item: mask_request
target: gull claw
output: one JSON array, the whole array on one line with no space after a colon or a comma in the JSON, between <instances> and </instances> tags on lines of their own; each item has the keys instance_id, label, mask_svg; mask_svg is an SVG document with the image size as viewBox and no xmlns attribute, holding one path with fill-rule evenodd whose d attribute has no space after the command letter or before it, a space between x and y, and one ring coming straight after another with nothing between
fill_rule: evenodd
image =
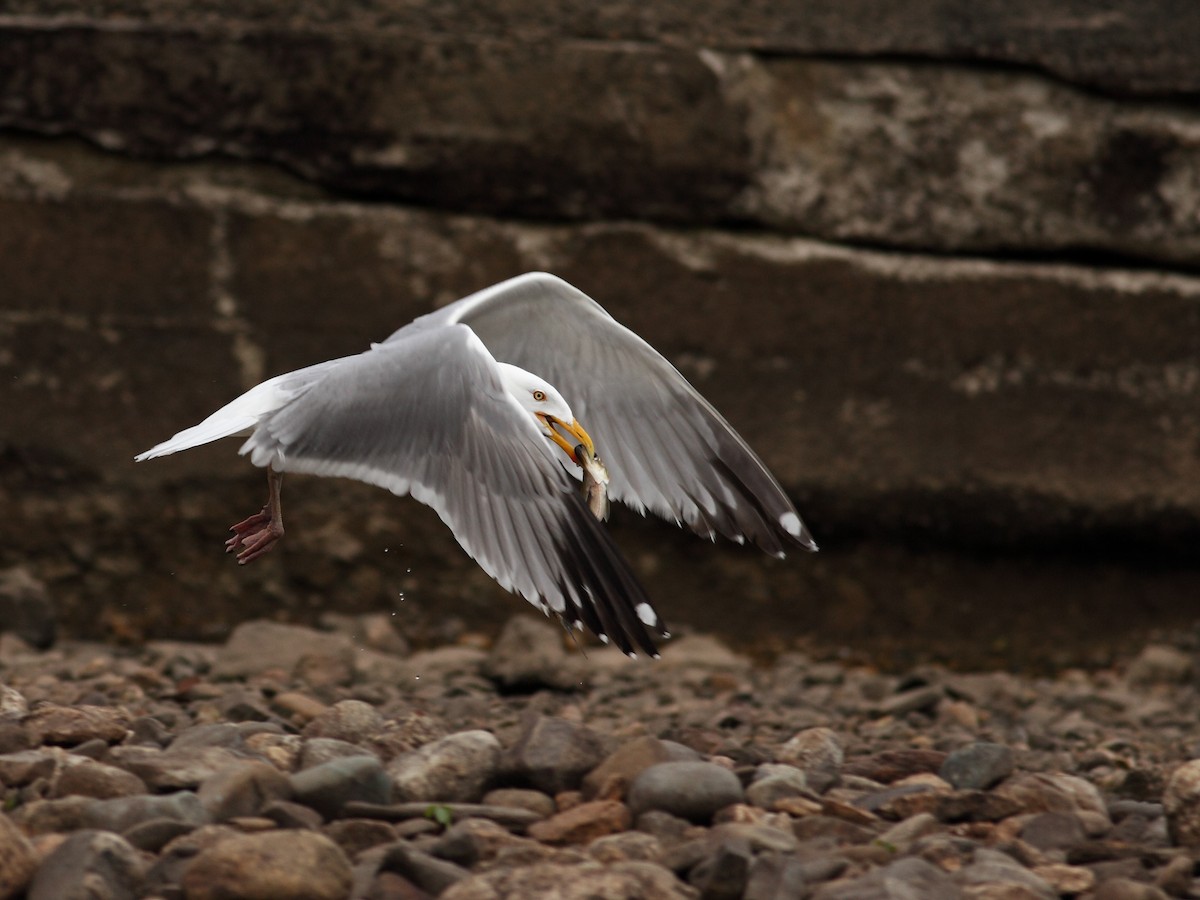
<instances>
[{"instance_id":1,"label":"gull claw","mask_svg":"<svg viewBox=\"0 0 1200 900\"><path fill-rule=\"evenodd\" d=\"M243 565L267 553L284 534L283 524L275 517L271 508L267 506L261 511L230 527L235 536L227 540L225 545L227 553L238 551L237 558L239 565Z\"/></svg>"}]
</instances>

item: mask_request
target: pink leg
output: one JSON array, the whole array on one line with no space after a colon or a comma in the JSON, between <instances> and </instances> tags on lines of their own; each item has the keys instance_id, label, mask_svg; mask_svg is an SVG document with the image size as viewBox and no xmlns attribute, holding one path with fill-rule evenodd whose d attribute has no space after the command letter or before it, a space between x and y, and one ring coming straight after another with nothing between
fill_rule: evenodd
<instances>
[{"instance_id":1,"label":"pink leg","mask_svg":"<svg viewBox=\"0 0 1200 900\"><path fill-rule=\"evenodd\" d=\"M235 536L226 542L226 553L237 551L238 564L243 565L256 559L269 551L284 534L282 518L281 497L282 474L268 467L269 494L267 503L260 512L230 527Z\"/></svg>"}]
</instances>

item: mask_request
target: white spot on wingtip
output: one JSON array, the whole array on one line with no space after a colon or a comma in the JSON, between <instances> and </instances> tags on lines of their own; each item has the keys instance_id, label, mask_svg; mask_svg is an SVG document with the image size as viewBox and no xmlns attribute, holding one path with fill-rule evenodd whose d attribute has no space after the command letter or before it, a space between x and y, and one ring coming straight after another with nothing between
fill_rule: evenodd
<instances>
[{"instance_id":1,"label":"white spot on wingtip","mask_svg":"<svg viewBox=\"0 0 1200 900\"><path fill-rule=\"evenodd\" d=\"M627 656L632 660L637 660L638 656L636 652L632 651L628 651Z\"/></svg>"},{"instance_id":2,"label":"white spot on wingtip","mask_svg":"<svg viewBox=\"0 0 1200 900\"><path fill-rule=\"evenodd\" d=\"M657 624L658 618L654 611L648 603L642 602L635 607L635 611L640 621L646 625L653 626Z\"/></svg>"},{"instance_id":3,"label":"white spot on wingtip","mask_svg":"<svg viewBox=\"0 0 1200 900\"><path fill-rule=\"evenodd\" d=\"M801 533L801 523L797 514L793 512L789 511L780 516L779 521L780 526L788 533L794 537L799 537Z\"/></svg>"},{"instance_id":4,"label":"white spot on wingtip","mask_svg":"<svg viewBox=\"0 0 1200 900\"><path fill-rule=\"evenodd\" d=\"M774 554L776 558L781 560L786 558L786 553L782 550Z\"/></svg>"},{"instance_id":5,"label":"white spot on wingtip","mask_svg":"<svg viewBox=\"0 0 1200 900\"><path fill-rule=\"evenodd\" d=\"M660 636L664 639L670 639L672 634L668 631L662 631Z\"/></svg>"},{"instance_id":6,"label":"white spot on wingtip","mask_svg":"<svg viewBox=\"0 0 1200 900\"><path fill-rule=\"evenodd\" d=\"M734 537L735 542L739 545L745 545L745 536L740 534L739 534Z\"/></svg>"},{"instance_id":7,"label":"white spot on wingtip","mask_svg":"<svg viewBox=\"0 0 1200 900\"><path fill-rule=\"evenodd\" d=\"M606 634L601 633L597 634L597 638L604 644L606 645L610 642Z\"/></svg>"}]
</instances>

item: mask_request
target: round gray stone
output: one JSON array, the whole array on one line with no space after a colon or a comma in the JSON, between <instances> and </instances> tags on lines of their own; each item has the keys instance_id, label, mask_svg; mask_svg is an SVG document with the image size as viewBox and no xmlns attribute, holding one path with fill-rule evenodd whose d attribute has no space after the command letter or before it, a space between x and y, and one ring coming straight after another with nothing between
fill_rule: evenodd
<instances>
[{"instance_id":1,"label":"round gray stone","mask_svg":"<svg viewBox=\"0 0 1200 900\"><path fill-rule=\"evenodd\" d=\"M210 820L209 814L195 793L187 790L165 795L140 795L93 801L85 812L85 821L87 826L121 833L142 822L153 819L166 818L186 823L192 826L207 824Z\"/></svg>"},{"instance_id":2,"label":"round gray stone","mask_svg":"<svg viewBox=\"0 0 1200 900\"><path fill-rule=\"evenodd\" d=\"M1010 747L990 742L977 742L953 751L948 755L939 772L939 776L959 790L985 790L1012 774L1014 768L1014 755Z\"/></svg>"},{"instance_id":3,"label":"round gray stone","mask_svg":"<svg viewBox=\"0 0 1200 900\"><path fill-rule=\"evenodd\" d=\"M328 819L335 817L348 802L355 801L378 804L391 803L391 782L381 763L375 756L363 756L341 758L301 771L291 776L291 786L295 800L316 810Z\"/></svg>"},{"instance_id":4,"label":"round gray stone","mask_svg":"<svg viewBox=\"0 0 1200 900\"><path fill-rule=\"evenodd\" d=\"M635 817L649 810L659 810L697 822L708 821L717 810L743 800L742 784L733 772L713 763L698 761L680 761L656 764L642 771L634 780L628 793L628 804Z\"/></svg>"}]
</instances>

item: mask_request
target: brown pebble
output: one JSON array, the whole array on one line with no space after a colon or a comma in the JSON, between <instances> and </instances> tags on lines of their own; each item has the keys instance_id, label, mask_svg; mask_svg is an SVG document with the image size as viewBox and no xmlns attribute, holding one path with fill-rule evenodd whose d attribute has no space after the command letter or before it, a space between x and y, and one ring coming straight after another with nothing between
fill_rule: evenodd
<instances>
[{"instance_id":1,"label":"brown pebble","mask_svg":"<svg viewBox=\"0 0 1200 900\"><path fill-rule=\"evenodd\" d=\"M38 862L57 847L41 846L36 847L6 815L0 812L0 897L6 898L20 896L38 868Z\"/></svg>"},{"instance_id":2,"label":"brown pebble","mask_svg":"<svg viewBox=\"0 0 1200 900\"><path fill-rule=\"evenodd\" d=\"M118 708L83 705L76 707L67 707L48 704L34 710L22 720L22 726L35 744L77 745L93 739L99 739L111 744L123 740L128 733L129 717Z\"/></svg>"},{"instance_id":3,"label":"brown pebble","mask_svg":"<svg viewBox=\"0 0 1200 900\"><path fill-rule=\"evenodd\" d=\"M1173 857L1155 874L1155 884L1164 891L1173 896L1186 896L1191 889L1193 882L1193 873L1195 862L1189 853Z\"/></svg>"},{"instance_id":4,"label":"brown pebble","mask_svg":"<svg viewBox=\"0 0 1200 900\"><path fill-rule=\"evenodd\" d=\"M320 715L328 709L327 705L305 693L292 691L281 693L272 698L271 705L272 709L283 714L290 715L296 724L304 724Z\"/></svg>"},{"instance_id":5,"label":"brown pebble","mask_svg":"<svg viewBox=\"0 0 1200 900\"><path fill-rule=\"evenodd\" d=\"M1200 759L1193 759L1178 767L1169 778L1163 797L1163 805L1173 839L1184 846L1200 846Z\"/></svg>"},{"instance_id":6,"label":"brown pebble","mask_svg":"<svg viewBox=\"0 0 1200 900\"><path fill-rule=\"evenodd\" d=\"M1087 868L1059 863L1052 863L1033 867L1031 872L1044 880L1060 895L1078 895L1090 890L1094 887L1096 879L1094 873Z\"/></svg>"},{"instance_id":7,"label":"brown pebble","mask_svg":"<svg viewBox=\"0 0 1200 900\"><path fill-rule=\"evenodd\" d=\"M530 837L548 844L576 844L587 843L601 836L628 830L633 822L628 807L616 801L604 800L585 802L572 807L549 818L530 825L527 830Z\"/></svg>"},{"instance_id":8,"label":"brown pebble","mask_svg":"<svg viewBox=\"0 0 1200 900\"><path fill-rule=\"evenodd\" d=\"M220 841L197 854L184 871L182 886L187 900L226 900L230 898L256 898L266 900L303 897L312 900L340 900L349 894L352 883L351 866L343 851L329 838L312 831L276 831L253 834L240 834Z\"/></svg>"},{"instance_id":9,"label":"brown pebble","mask_svg":"<svg viewBox=\"0 0 1200 900\"><path fill-rule=\"evenodd\" d=\"M54 785L53 796L79 795L102 799L148 793L147 785L134 774L119 768L95 762L89 761L66 766L62 770Z\"/></svg>"},{"instance_id":10,"label":"brown pebble","mask_svg":"<svg viewBox=\"0 0 1200 900\"><path fill-rule=\"evenodd\" d=\"M584 802L582 793L580 791L570 790L568 791L561 791L554 796L554 801L556 809L561 813L578 806Z\"/></svg>"},{"instance_id":11,"label":"brown pebble","mask_svg":"<svg viewBox=\"0 0 1200 900\"><path fill-rule=\"evenodd\" d=\"M848 803L832 798L825 798L822 803L822 811L824 815L859 825L872 825L879 822L879 818L872 813Z\"/></svg>"},{"instance_id":12,"label":"brown pebble","mask_svg":"<svg viewBox=\"0 0 1200 900\"><path fill-rule=\"evenodd\" d=\"M650 736L642 736L622 744L582 779L582 792L586 799L623 799L628 788L637 775L650 766L662 762L696 757L695 753L679 745L669 743Z\"/></svg>"},{"instance_id":13,"label":"brown pebble","mask_svg":"<svg viewBox=\"0 0 1200 900\"><path fill-rule=\"evenodd\" d=\"M823 809L823 804L816 800L800 796L782 797L773 801L771 805L771 811L786 813L797 818L821 813Z\"/></svg>"},{"instance_id":14,"label":"brown pebble","mask_svg":"<svg viewBox=\"0 0 1200 900\"><path fill-rule=\"evenodd\" d=\"M373 900L428 900L429 894L401 875L390 871L381 871L376 875L366 896Z\"/></svg>"},{"instance_id":15,"label":"brown pebble","mask_svg":"<svg viewBox=\"0 0 1200 900\"><path fill-rule=\"evenodd\" d=\"M884 750L869 757L852 759L846 762L842 768L843 774L851 774L865 777L882 784L890 784L896 781L918 773L937 773L945 761L947 754L941 751L918 749L903 749L899 750Z\"/></svg>"},{"instance_id":16,"label":"brown pebble","mask_svg":"<svg viewBox=\"0 0 1200 900\"><path fill-rule=\"evenodd\" d=\"M321 832L338 844L352 860L361 852L375 846L389 843L396 840L395 828L389 823L370 819L341 819L322 826Z\"/></svg>"}]
</instances>

